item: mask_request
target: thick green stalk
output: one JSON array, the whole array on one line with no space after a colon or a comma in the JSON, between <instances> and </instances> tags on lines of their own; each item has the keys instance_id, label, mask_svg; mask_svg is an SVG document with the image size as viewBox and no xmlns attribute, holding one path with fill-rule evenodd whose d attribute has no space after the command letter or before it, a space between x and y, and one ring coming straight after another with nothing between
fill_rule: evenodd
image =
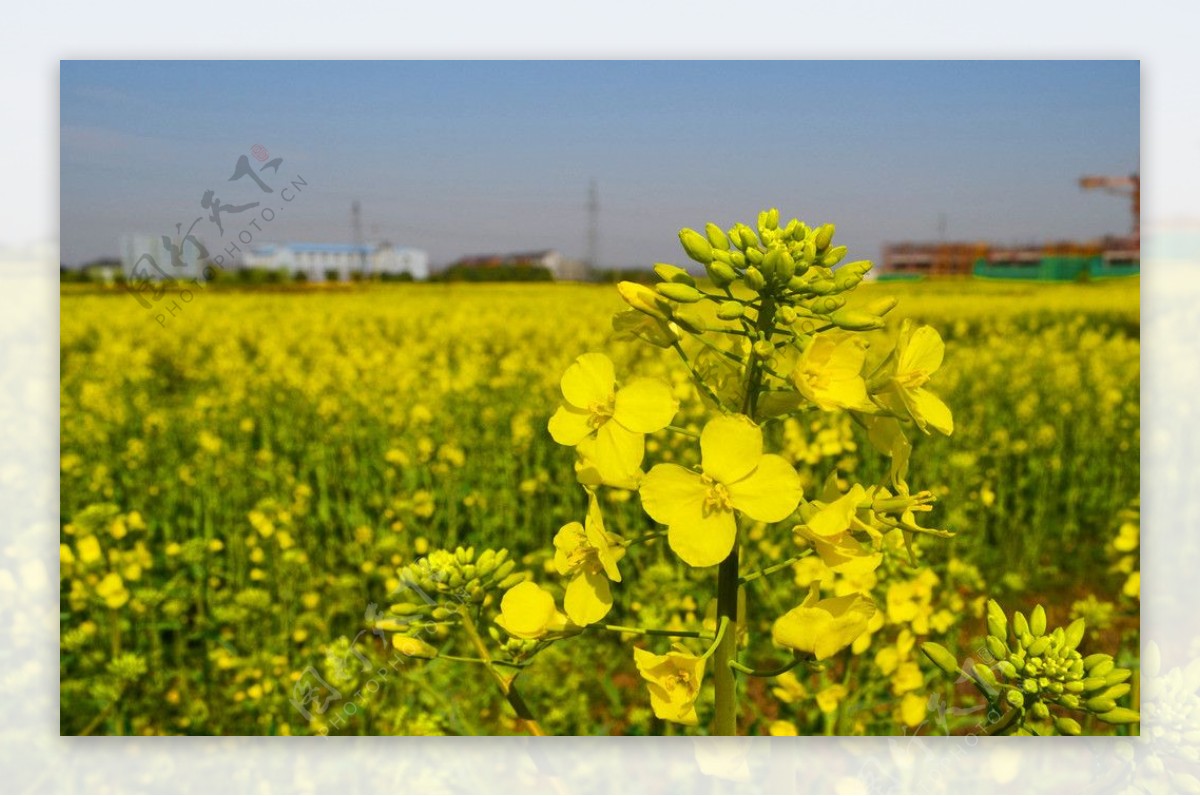
<instances>
[{"instance_id":1,"label":"thick green stalk","mask_svg":"<svg viewBox=\"0 0 1200 796\"><path fill-rule=\"evenodd\" d=\"M727 618L728 627L713 656L716 711L713 735L737 735L737 713L736 678L730 662L735 659L738 633L739 546L736 540L728 557L720 564L718 575L717 610L718 622ZM746 385L742 411L753 420L761 387L762 371L757 357L751 354L746 373ZM775 310L774 299L763 295L757 316L756 331L767 332L773 329Z\"/></svg>"},{"instance_id":2,"label":"thick green stalk","mask_svg":"<svg viewBox=\"0 0 1200 796\"><path fill-rule=\"evenodd\" d=\"M713 656L716 717L713 735L737 735L736 679L729 663L735 657L737 639L738 548L737 541L729 556L720 565L718 575L717 611L718 621L727 620L728 624Z\"/></svg>"}]
</instances>

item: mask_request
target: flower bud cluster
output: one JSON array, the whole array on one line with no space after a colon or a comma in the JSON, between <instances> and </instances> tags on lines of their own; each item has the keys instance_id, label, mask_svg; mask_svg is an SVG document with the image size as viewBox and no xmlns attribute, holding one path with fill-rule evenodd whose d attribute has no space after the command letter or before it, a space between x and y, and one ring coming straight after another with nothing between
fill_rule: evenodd
<instances>
[{"instance_id":1,"label":"flower bud cluster","mask_svg":"<svg viewBox=\"0 0 1200 796\"><path fill-rule=\"evenodd\" d=\"M789 326L799 323L809 330L830 326L852 331L864 331L883 327L882 316L892 309L894 302L860 309L847 309L844 294L856 288L873 266L868 260L841 264L848 248L833 244L834 224L811 227L795 218L781 226L777 208L760 212L756 229L737 223L727 231L710 222L702 233L687 227L678 233L686 256L703 265L713 286L725 292L729 300L721 302L716 317L728 321L742 319L744 304L732 296L733 288L739 284L762 298L769 298L780 310L779 321ZM705 292L685 269L661 263L654 268L661 281L652 289L632 283L621 283L621 293L631 307L664 323L671 322L696 333L698 316L685 306L706 299L721 301L722 296Z\"/></svg>"},{"instance_id":2,"label":"flower bud cluster","mask_svg":"<svg viewBox=\"0 0 1200 796\"><path fill-rule=\"evenodd\" d=\"M1129 724L1141 721L1138 711L1117 705L1119 700L1131 692L1131 670L1117 667L1111 655L1100 653L1084 656L1077 648L1085 634L1085 620L1079 619L1066 628L1048 630L1045 609L1037 605L1028 617L1016 611L1010 625L1002 608L994 600L987 603L987 650L994 660L992 667L976 663L970 679L990 697L998 697L1003 707L1017 713L1017 733L1024 734L1025 720L1052 720L1059 734L1078 735L1083 731L1079 721L1052 708L1083 712L1112 725ZM923 653L942 671L953 676L961 671L954 656L936 643L922 644Z\"/></svg>"},{"instance_id":3,"label":"flower bud cluster","mask_svg":"<svg viewBox=\"0 0 1200 796\"><path fill-rule=\"evenodd\" d=\"M506 549L498 550L486 549L476 558L474 547L458 547L455 551L435 550L427 556L399 569L398 576L401 585L398 592L405 594L406 600L392 605L389 610L390 618L379 624L385 630L432 629L437 626L457 624L460 611L466 606L481 605L491 592L502 592L525 579L525 572L515 572L516 564Z\"/></svg>"}]
</instances>

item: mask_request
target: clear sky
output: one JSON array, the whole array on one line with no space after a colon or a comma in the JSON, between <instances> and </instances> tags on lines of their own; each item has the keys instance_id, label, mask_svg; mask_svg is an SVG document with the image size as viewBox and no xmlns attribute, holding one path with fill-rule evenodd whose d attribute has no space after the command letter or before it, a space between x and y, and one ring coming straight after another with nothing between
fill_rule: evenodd
<instances>
[{"instance_id":1,"label":"clear sky","mask_svg":"<svg viewBox=\"0 0 1200 796\"><path fill-rule=\"evenodd\" d=\"M1139 64L1135 61L916 62L792 61L756 62L239 62L63 61L61 67L61 259L71 265L118 252L117 238L128 233L169 234L203 216L194 231L214 251L224 244L200 199L211 188L222 203L245 204L265 197L248 178L229 183L237 160L258 144L283 161L277 174L262 172L268 185L300 177L309 184L291 203L263 202L281 211L253 237L258 242L350 242L352 201L361 201L363 237L426 248L436 266L465 254L555 248L578 258L586 253L588 182L594 177L599 189L599 262L605 266L635 266L683 259L674 233L683 226L750 221L769 205L814 224L834 220L853 258L876 258L884 241L945 238L1007 243L1095 237L1129 230L1127 202L1078 189L1077 178L1086 173L1124 175L1139 170ZM226 244L256 211L223 214Z\"/></svg>"}]
</instances>

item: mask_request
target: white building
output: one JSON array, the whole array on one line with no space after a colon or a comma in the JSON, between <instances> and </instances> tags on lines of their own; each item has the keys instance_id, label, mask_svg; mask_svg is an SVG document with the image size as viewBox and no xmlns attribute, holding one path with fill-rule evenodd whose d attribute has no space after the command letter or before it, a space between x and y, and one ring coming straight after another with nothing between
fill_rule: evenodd
<instances>
[{"instance_id":1,"label":"white building","mask_svg":"<svg viewBox=\"0 0 1200 796\"><path fill-rule=\"evenodd\" d=\"M340 281L347 281L353 271L367 275L392 275L409 274L415 279L426 279L428 275L428 254L416 248L394 246L388 243L364 245L292 243L288 244L271 244L255 247L245 252L241 259L242 267L286 270L292 277L301 274L311 282L322 282L334 271Z\"/></svg>"},{"instance_id":2,"label":"white building","mask_svg":"<svg viewBox=\"0 0 1200 796\"><path fill-rule=\"evenodd\" d=\"M164 279L194 280L202 276L203 263L207 253L202 242L197 238L188 236L176 241L169 236L143 234L123 235L119 241L123 275L131 282L154 281Z\"/></svg>"}]
</instances>

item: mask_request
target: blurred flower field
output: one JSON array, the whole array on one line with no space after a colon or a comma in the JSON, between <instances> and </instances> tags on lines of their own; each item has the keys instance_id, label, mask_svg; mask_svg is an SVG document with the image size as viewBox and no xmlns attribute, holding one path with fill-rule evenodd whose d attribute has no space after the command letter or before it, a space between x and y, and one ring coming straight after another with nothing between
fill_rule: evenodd
<instances>
[{"instance_id":1,"label":"blurred flower field","mask_svg":"<svg viewBox=\"0 0 1200 796\"><path fill-rule=\"evenodd\" d=\"M572 476L573 451L552 441L546 425L561 402L559 379L579 353L604 350L620 372L665 379L682 407L673 424L697 435L704 422L693 384L667 351L615 336L611 316L626 306L612 286L553 284L527 286L414 284L297 291L202 291L163 327L123 292L63 291L61 305L61 732L67 734L502 734L521 729L484 669L404 652L379 622L401 586L398 572L438 548L508 549L516 570L556 585L555 536L584 515L588 500ZM1085 284L955 282L863 284L853 302L898 296L897 318L867 337L881 345L896 338L901 316L936 327L946 344L936 392L954 410L954 434L916 438L909 479L937 495L937 526L956 532L952 539L917 539L911 557L895 537L874 572L834 572L815 554L791 563L787 576L748 581L744 600L764 618L746 626L746 647L771 652L769 620L799 603L815 582L826 597L868 593L879 608L847 655L823 667L746 680L739 730L747 734L894 734L967 732L984 721L964 688L919 654L920 643L933 640L964 659L986 648L989 598L1032 616L1040 603L1051 628L1087 621L1081 650L1108 653L1136 674L1119 704L1138 707L1139 292L1137 279ZM522 677L524 694L548 734L669 734L680 730L653 712L627 638L590 634L540 655ZM650 627L716 626L710 578L680 561L660 538L625 548L619 567L638 576L610 586L615 606ZM889 464L845 413L814 412L770 423L765 432L799 474L805 497L819 493L831 475L879 481ZM597 497L607 530L634 538L657 528L632 491L606 489ZM758 526L742 544L748 570L767 566L795 542ZM694 445L665 430L646 434L646 457L694 464ZM1085 734L1130 731L1087 719ZM704 689L695 703L702 718L712 711Z\"/></svg>"}]
</instances>

